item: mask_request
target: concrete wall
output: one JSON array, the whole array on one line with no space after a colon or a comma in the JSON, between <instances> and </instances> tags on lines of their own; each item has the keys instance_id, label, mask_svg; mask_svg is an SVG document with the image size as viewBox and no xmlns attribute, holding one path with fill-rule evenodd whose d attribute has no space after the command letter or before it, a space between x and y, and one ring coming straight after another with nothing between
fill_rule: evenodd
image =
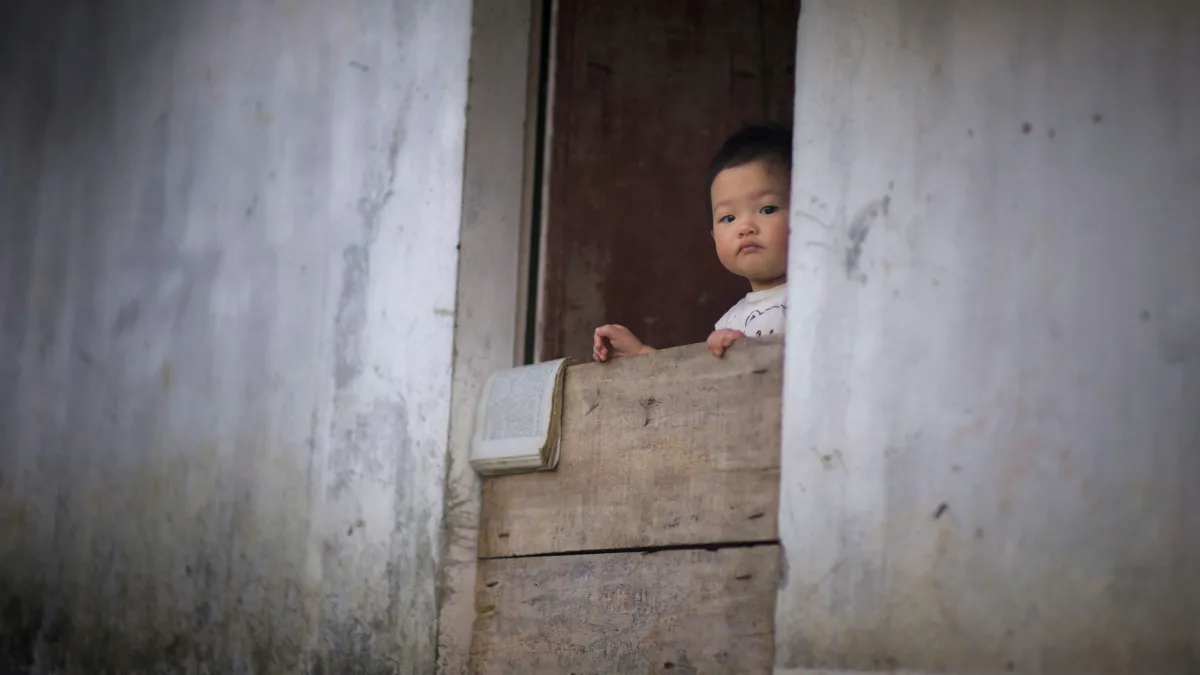
<instances>
[{"instance_id":1,"label":"concrete wall","mask_svg":"<svg viewBox=\"0 0 1200 675\"><path fill-rule=\"evenodd\" d=\"M0 8L0 515L0 668L85 672L326 673L427 673L435 661L437 575L448 420L470 20L470 0L162 2L27 1Z\"/></svg>"},{"instance_id":2,"label":"concrete wall","mask_svg":"<svg viewBox=\"0 0 1200 675\"><path fill-rule=\"evenodd\" d=\"M1057 673L1196 673L1200 667L1200 241L1200 5L1188 2L904 0L806 0L798 40L796 168L794 182L781 525L788 570L778 605L777 662L781 671L815 669Z\"/></svg>"}]
</instances>

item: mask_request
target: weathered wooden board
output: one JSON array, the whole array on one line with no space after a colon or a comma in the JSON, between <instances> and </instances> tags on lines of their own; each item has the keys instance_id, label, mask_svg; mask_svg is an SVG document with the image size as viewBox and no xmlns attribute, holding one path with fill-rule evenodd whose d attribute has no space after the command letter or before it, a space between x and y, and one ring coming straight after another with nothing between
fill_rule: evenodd
<instances>
[{"instance_id":1,"label":"weathered wooden board","mask_svg":"<svg viewBox=\"0 0 1200 675\"><path fill-rule=\"evenodd\" d=\"M571 366L566 375L561 460L557 471L487 479L484 483L479 546L480 558L565 552L640 548L667 545L763 541L776 539L781 415L782 342L748 341L736 344L721 360L714 357L698 344L605 363Z\"/></svg>"},{"instance_id":2,"label":"weathered wooden board","mask_svg":"<svg viewBox=\"0 0 1200 675\"><path fill-rule=\"evenodd\" d=\"M774 607L779 575L780 548L776 545L714 550L678 550L643 553L588 554L480 561L476 595L478 612L471 655L471 672L477 675L644 673L735 673L743 675L772 672Z\"/></svg>"}]
</instances>

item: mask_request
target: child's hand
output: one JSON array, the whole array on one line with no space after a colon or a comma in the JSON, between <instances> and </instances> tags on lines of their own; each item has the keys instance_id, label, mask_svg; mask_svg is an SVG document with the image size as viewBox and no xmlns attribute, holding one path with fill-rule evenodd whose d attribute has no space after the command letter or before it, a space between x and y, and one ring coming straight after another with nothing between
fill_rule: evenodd
<instances>
[{"instance_id":1,"label":"child's hand","mask_svg":"<svg viewBox=\"0 0 1200 675\"><path fill-rule=\"evenodd\" d=\"M728 347L732 345L737 340L745 337L744 332L732 329L720 329L712 332L707 340L707 345L710 352L717 357L721 357Z\"/></svg>"},{"instance_id":2,"label":"child's hand","mask_svg":"<svg viewBox=\"0 0 1200 675\"><path fill-rule=\"evenodd\" d=\"M634 356L654 352L653 348L643 344L633 333L623 326L614 324L609 324L597 328L594 333L593 360L604 362L612 358L626 356Z\"/></svg>"}]
</instances>

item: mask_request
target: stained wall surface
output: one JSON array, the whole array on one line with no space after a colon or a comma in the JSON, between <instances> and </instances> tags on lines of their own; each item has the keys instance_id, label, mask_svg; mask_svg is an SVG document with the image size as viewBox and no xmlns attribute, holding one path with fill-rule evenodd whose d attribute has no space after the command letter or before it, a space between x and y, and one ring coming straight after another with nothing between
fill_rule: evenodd
<instances>
[{"instance_id":1,"label":"stained wall surface","mask_svg":"<svg viewBox=\"0 0 1200 675\"><path fill-rule=\"evenodd\" d=\"M4 2L0 21L0 531L0 667L40 672L427 673L433 668L461 192L470 15L469 0L133 2Z\"/></svg>"},{"instance_id":2,"label":"stained wall surface","mask_svg":"<svg viewBox=\"0 0 1200 675\"><path fill-rule=\"evenodd\" d=\"M1193 673L1200 670L1200 415L1200 37L1200 6L1188 2L901 0L866 2L805 1L798 37L796 124L780 525L787 563L777 614L777 663L782 672L816 668L961 673Z\"/></svg>"}]
</instances>

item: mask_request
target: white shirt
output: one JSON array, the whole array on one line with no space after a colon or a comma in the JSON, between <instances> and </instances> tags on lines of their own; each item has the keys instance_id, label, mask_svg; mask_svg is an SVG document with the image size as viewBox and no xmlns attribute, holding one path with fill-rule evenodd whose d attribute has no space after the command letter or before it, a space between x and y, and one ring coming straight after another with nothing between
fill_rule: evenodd
<instances>
[{"instance_id":1,"label":"white shirt","mask_svg":"<svg viewBox=\"0 0 1200 675\"><path fill-rule=\"evenodd\" d=\"M787 283L768 289L749 293L725 313L715 325L716 329L732 329L742 331L747 337L763 337L774 334L783 335L786 327L787 293Z\"/></svg>"}]
</instances>

